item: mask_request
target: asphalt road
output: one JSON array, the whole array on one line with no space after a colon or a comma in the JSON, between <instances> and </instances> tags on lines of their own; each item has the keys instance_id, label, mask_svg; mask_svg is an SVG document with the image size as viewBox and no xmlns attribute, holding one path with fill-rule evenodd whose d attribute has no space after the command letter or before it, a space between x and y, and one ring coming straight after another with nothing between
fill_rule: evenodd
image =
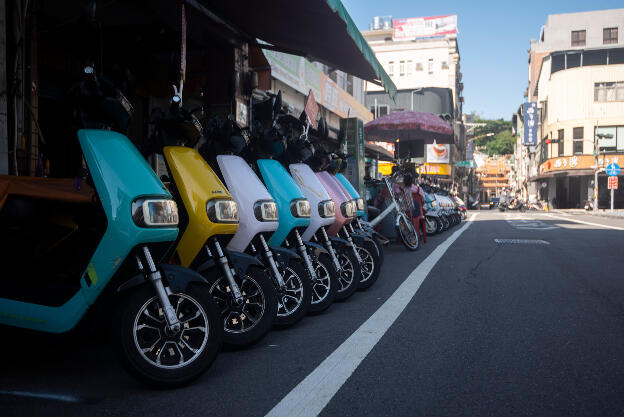
<instances>
[{"instance_id":1,"label":"asphalt road","mask_svg":"<svg viewBox=\"0 0 624 417\"><path fill-rule=\"evenodd\" d=\"M124 373L106 342L84 328L67 337L32 336L1 327L0 416L106 416L129 415L172 416L263 416L288 399L291 405L316 403L322 416L547 416L624 416L624 221L583 215L481 211L470 226L459 226L431 239L414 254L395 244L386 249L386 260L380 279L368 292L357 293L346 302L333 305L325 314L306 318L294 328L272 332L250 349L223 352L206 375L189 387L167 391L146 389ZM314 381L314 375L329 369L325 385L311 388L301 381ZM343 358L328 368L327 363L344 349L353 349L353 357ZM364 344L349 344L353 340L370 341L371 352ZM513 239L516 243L497 243L494 239ZM384 323L388 310L397 314ZM399 297L411 288L415 296ZM542 241L517 243L517 239Z\"/></svg>"}]
</instances>

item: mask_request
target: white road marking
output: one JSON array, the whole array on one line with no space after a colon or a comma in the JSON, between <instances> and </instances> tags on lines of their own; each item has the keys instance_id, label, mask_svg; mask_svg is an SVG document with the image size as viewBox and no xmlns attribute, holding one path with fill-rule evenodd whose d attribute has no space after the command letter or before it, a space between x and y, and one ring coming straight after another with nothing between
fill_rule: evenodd
<instances>
[{"instance_id":1,"label":"white road marking","mask_svg":"<svg viewBox=\"0 0 624 417\"><path fill-rule=\"evenodd\" d=\"M509 215L505 214L506 220L512 227L524 230L551 230L559 228L558 226L552 225L547 224L540 220L530 216L524 215Z\"/></svg>"},{"instance_id":2,"label":"white road marking","mask_svg":"<svg viewBox=\"0 0 624 417\"><path fill-rule=\"evenodd\" d=\"M64 394L42 393L22 391L14 391L0 390L0 395L7 395L19 397L32 398L42 399L70 403L79 403L83 401L82 399L76 396Z\"/></svg>"},{"instance_id":3,"label":"white road marking","mask_svg":"<svg viewBox=\"0 0 624 417\"><path fill-rule=\"evenodd\" d=\"M572 217L563 217L544 213L545 216L547 216L573 222L589 225L616 230L624 230L624 228L622 227L613 226L596 223L589 222L581 220L570 218Z\"/></svg>"},{"instance_id":4,"label":"white road marking","mask_svg":"<svg viewBox=\"0 0 624 417\"><path fill-rule=\"evenodd\" d=\"M469 220L442 243L426 258L419 264L385 303L345 341L333 352L313 371L281 400L266 416L270 417L314 417L320 413L378 342L403 311L407 305L412 299L430 272L448 249L457 239L472 223L477 214L472 214Z\"/></svg>"}]
</instances>

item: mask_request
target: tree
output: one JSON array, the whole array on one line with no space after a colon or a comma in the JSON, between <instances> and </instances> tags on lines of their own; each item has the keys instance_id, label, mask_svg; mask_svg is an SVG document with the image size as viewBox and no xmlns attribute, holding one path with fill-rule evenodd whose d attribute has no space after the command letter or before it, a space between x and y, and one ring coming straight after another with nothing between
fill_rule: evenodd
<instances>
[{"instance_id":1,"label":"tree","mask_svg":"<svg viewBox=\"0 0 624 417\"><path fill-rule=\"evenodd\" d=\"M512 154L514 151L514 145L516 140L512 133L512 126L511 121L506 121L502 119L490 120L477 117L474 121L477 123L485 123L486 126L476 128L475 131L474 136L484 135L488 133L495 133L495 135L480 138L475 140L475 145L481 148L489 155L497 155Z\"/></svg>"}]
</instances>

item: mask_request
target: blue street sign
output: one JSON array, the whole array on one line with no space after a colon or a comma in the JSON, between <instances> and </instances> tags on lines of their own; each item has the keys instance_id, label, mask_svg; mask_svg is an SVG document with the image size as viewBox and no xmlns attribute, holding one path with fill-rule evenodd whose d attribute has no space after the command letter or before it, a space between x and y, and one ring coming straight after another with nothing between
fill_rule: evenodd
<instances>
[{"instance_id":1,"label":"blue street sign","mask_svg":"<svg viewBox=\"0 0 624 417\"><path fill-rule=\"evenodd\" d=\"M619 165L615 163L610 163L606 168L606 172L608 176L618 176L620 172L620 167Z\"/></svg>"},{"instance_id":2,"label":"blue street sign","mask_svg":"<svg viewBox=\"0 0 624 417\"><path fill-rule=\"evenodd\" d=\"M523 103L524 133L523 144L526 146L537 146L537 102L533 101L531 102Z\"/></svg>"}]
</instances>

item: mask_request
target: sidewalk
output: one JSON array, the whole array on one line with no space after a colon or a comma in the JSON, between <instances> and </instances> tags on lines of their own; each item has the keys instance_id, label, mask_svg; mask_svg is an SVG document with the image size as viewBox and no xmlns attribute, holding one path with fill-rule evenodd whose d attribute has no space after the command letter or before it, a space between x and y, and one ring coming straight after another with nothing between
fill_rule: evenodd
<instances>
[{"instance_id":1,"label":"sidewalk","mask_svg":"<svg viewBox=\"0 0 624 417\"><path fill-rule=\"evenodd\" d=\"M556 212L564 214L583 214L601 217L614 218L624 219L624 209L616 209L612 212L608 209L600 209L597 211L587 211L583 209L554 209L549 212Z\"/></svg>"}]
</instances>

